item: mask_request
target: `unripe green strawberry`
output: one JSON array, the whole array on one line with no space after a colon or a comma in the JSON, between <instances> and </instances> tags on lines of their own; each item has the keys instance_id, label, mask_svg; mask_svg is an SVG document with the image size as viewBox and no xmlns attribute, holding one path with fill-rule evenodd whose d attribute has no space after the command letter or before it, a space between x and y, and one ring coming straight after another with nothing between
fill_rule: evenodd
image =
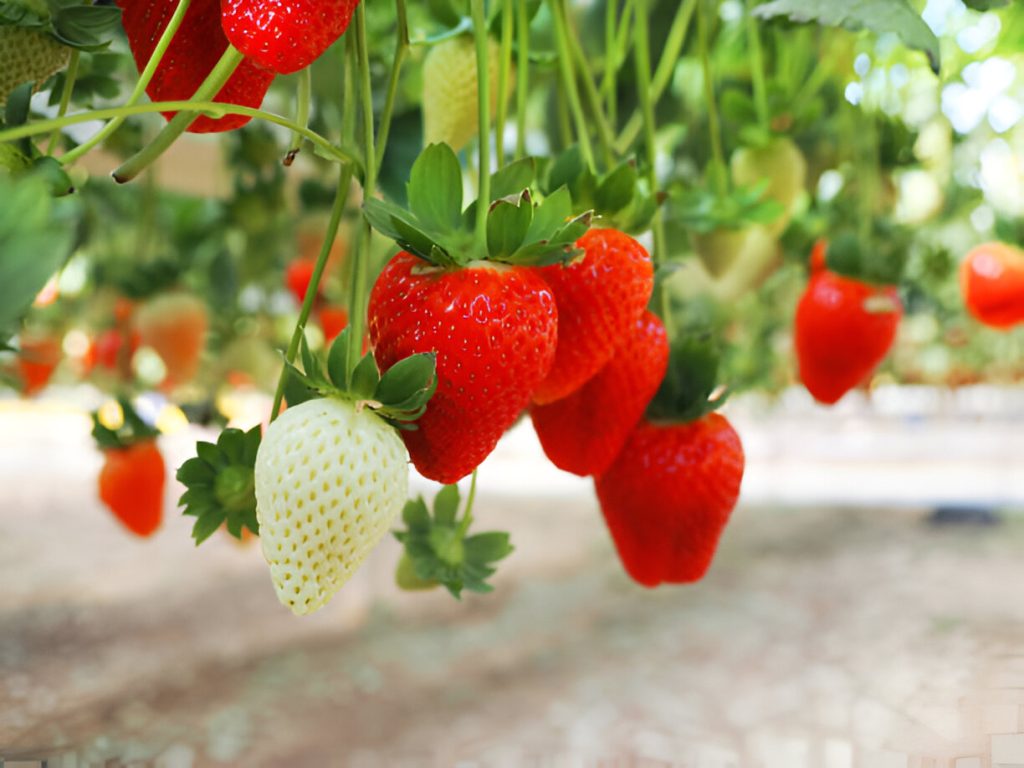
<instances>
[{"instance_id":1,"label":"unripe green strawberry","mask_svg":"<svg viewBox=\"0 0 1024 768\"><path fill-rule=\"evenodd\" d=\"M737 186L751 187L766 180L765 197L776 201L783 206L783 213L767 226L768 233L779 236L788 226L798 199L806 186L807 164L801 150L787 137L778 137L766 146L757 148L744 147L735 151L730 160L730 170L733 181Z\"/></svg>"},{"instance_id":2,"label":"unripe green strawberry","mask_svg":"<svg viewBox=\"0 0 1024 768\"><path fill-rule=\"evenodd\" d=\"M4 104L13 89L25 82L34 82L37 86L65 67L69 60L71 49L57 42L51 37L36 30L6 25L0 27L0 104Z\"/></svg>"},{"instance_id":3,"label":"unripe green strawberry","mask_svg":"<svg viewBox=\"0 0 1024 768\"><path fill-rule=\"evenodd\" d=\"M479 122L477 95L477 73L475 44L472 36L464 35L443 41L431 48L424 61L423 72L424 85L423 96L424 144L428 145L445 142L458 153L478 132ZM498 100L498 77L500 45L490 37L488 43L488 63L490 106L492 117L496 111ZM510 76L508 82L514 82Z\"/></svg>"},{"instance_id":4,"label":"unripe green strawberry","mask_svg":"<svg viewBox=\"0 0 1024 768\"><path fill-rule=\"evenodd\" d=\"M407 500L408 473L405 449L395 430L369 409L357 409L354 403L323 397L288 408L266 431L255 461L255 491L262 549L279 599L297 615L307 614L325 605L380 541Z\"/></svg>"}]
</instances>

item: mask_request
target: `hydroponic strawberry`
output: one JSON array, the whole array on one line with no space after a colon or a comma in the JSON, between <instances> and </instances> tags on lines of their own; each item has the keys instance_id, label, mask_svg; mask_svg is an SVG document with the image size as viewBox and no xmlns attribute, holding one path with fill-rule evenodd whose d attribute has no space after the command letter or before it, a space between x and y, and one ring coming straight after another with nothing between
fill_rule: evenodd
<instances>
[{"instance_id":1,"label":"hydroponic strawberry","mask_svg":"<svg viewBox=\"0 0 1024 768\"><path fill-rule=\"evenodd\" d=\"M902 313L902 305L895 287L870 284L851 277L840 275L825 268L812 274L797 307L794 326L794 339L801 380L815 399L826 404L833 404L851 389L866 379L880 365L893 343Z\"/></svg>"},{"instance_id":2,"label":"hydroponic strawberry","mask_svg":"<svg viewBox=\"0 0 1024 768\"><path fill-rule=\"evenodd\" d=\"M970 314L983 324L1000 329L1008 329L1024 321L1024 251L1002 242L990 242L975 247L966 256L960 267L960 285L964 303Z\"/></svg>"},{"instance_id":3,"label":"hydroponic strawberry","mask_svg":"<svg viewBox=\"0 0 1024 768\"><path fill-rule=\"evenodd\" d=\"M326 343L330 343L348 326L349 318L347 310L343 307L328 305L321 308L318 312L318 318Z\"/></svg>"},{"instance_id":4,"label":"hydroponic strawberry","mask_svg":"<svg viewBox=\"0 0 1024 768\"><path fill-rule=\"evenodd\" d=\"M59 340L50 334L42 333L29 333L22 336L17 361L18 372L22 381L22 392L27 396L34 395L45 388L61 359L61 348Z\"/></svg>"},{"instance_id":5,"label":"hydroponic strawberry","mask_svg":"<svg viewBox=\"0 0 1024 768\"><path fill-rule=\"evenodd\" d=\"M72 49L38 30L4 25L0 27L0 105L4 104L12 90L22 83L31 82L37 87L66 66L69 60Z\"/></svg>"},{"instance_id":6,"label":"hydroponic strawberry","mask_svg":"<svg viewBox=\"0 0 1024 768\"><path fill-rule=\"evenodd\" d=\"M229 42L221 26L221 3L217 0L192 0L184 18L146 89L152 101L190 100L228 48ZM140 72L144 69L154 51L178 4L177 0L119 0L123 24L134 59ZM258 109L275 75L244 59L213 100ZM189 132L201 133L233 130L247 123L251 118L240 115L227 115L217 119L200 116L188 127ZM164 115L170 120L175 113L169 112Z\"/></svg>"},{"instance_id":7,"label":"hydroponic strawberry","mask_svg":"<svg viewBox=\"0 0 1024 768\"><path fill-rule=\"evenodd\" d=\"M764 197L777 201L781 207L781 215L765 225L771 235L778 236L787 228L797 201L805 189L807 165L803 154L793 141L786 137L775 137L764 145L737 149L730 158L730 170L734 184L744 187L754 187L765 182Z\"/></svg>"},{"instance_id":8,"label":"hydroponic strawberry","mask_svg":"<svg viewBox=\"0 0 1024 768\"><path fill-rule=\"evenodd\" d=\"M653 289L653 266L649 255L639 242L622 232L611 229L591 229L578 241L577 246L583 250L583 256L566 264L546 267L541 272L554 294L559 311L558 342L555 361L548 375L532 396L539 405L556 401L572 393L601 369L629 337L649 300Z\"/></svg>"},{"instance_id":9,"label":"hydroponic strawberry","mask_svg":"<svg viewBox=\"0 0 1024 768\"><path fill-rule=\"evenodd\" d=\"M669 359L669 346L666 332L658 317L649 312L645 312L635 324L633 333L599 372L574 393L549 405L535 406L531 412L532 421L546 455L559 468L582 476L601 474L620 452L624 443L662 382Z\"/></svg>"},{"instance_id":10,"label":"hydroponic strawberry","mask_svg":"<svg viewBox=\"0 0 1024 768\"><path fill-rule=\"evenodd\" d=\"M472 36L463 35L442 41L430 48L423 65L423 96L422 103L425 145L445 143L458 152L479 132L476 49ZM488 39L488 66L490 109L493 116L499 99L498 82L500 47L496 40Z\"/></svg>"},{"instance_id":11,"label":"hydroponic strawberry","mask_svg":"<svg viewBox=\"0 0 1024 768\"><path fill-rule=\"evenodd\" d=\"M205 344L206 333L208 328L208 311L205 303L196 296L181 291L158 296L141 306L136 313L134 322L142 345L150 347L160 356L166 367L165 385L171 387L187 382L195 376Z\"/></svg>"},{"instance_id":12,"label":"hydroponic strawberry","mask_svg":"<svg viewBox=\"0 0 1024 768\"><path fill-rule=\"evenodd\" d=\"M224 32L231 43L249 59L275 74L289 74L305 68L322 55L345 31L358 4L358 0L221 0L221 19Z\"/></svg>"},{"instance_id":13,"label":"hydroponic strawberry","mask_svg":"<svg viewBox=\"0 0 1024 768\"><path fill-rule=\"evenodd\" d=\"M616 461L594 481L603 514L623 565L633 580L649 588L664 583L686 583L701 580L710 566L722 532L737 501L744 470L744 453L738 436L725 417L713 412L695 421L673 424L641 421L630 435Z\"/></svg>"},{"instance_id":14,"label":"hydroponic strawberry","mask_svg":"<svg viewBox=\"0 0 1024 768\"><path fill-rule=\"evenodd\" d=\"M299 304L303 304L317 264L315 259L302 257L294 260L287 266L285 274L285 282L289 290L295 297Z\"/></svg>"}]
</instances>

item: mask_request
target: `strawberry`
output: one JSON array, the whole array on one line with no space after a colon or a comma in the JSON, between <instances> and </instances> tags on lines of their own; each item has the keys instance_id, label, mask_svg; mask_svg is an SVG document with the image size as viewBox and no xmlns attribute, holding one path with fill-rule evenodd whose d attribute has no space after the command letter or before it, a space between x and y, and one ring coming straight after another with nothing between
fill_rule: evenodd
<instances>
[{"instance_id":1,"label":"strawberry","mask_svg":"<svg viewBox=\"0 0 1024 768\"><path fill-rule=\"evenodd\" d=\"M807 170L807 163L801 151L788 137L776 137L766 145L758 147L743 147L735 151L730 159L730 170L734 184L741 187L753 187L767 180L764 196L779 203L782 208L782 214L766 226L770 234L777 237L787 228L798 199L805 189Z\"/></svg>"},{"instance_id":2,"label":"strawberry","mask_svg":"<svg viewBox=\"0 0 1024 768\"><path fill-rule=\"evenodd\" d=\"M711 413L689 423L653 423L643 419L630 434L622 451L606 471L594 479L601 508L623 565L633 580L649 588L664 583L683 583L699 581L709 568L722 531L737 500L744 469L744 454L738 435L723 415Z\"/></svg>"},{"instance_id":3,"label":"strawberry","mask_svg":"<svg viewBox=\"0 0 1024 768\"><path fill-rule=\"evenodd\" d=\"M649 301L653 288L653 266L649 255L642 245L628 235L614 229L592 229L576 242L584 253L583 257L566 265L553 265L542 269L541 273L553 292L558 308L558 342L555 361L548 375L533 395L534 403L545 404L558 400L572 393L601 369L628 338Z\"/></svg>"},{"instance_id":4,"label":"strawberry","mask_svg":"<svg viewBox=\"0 0 1024 768\"><path fill-rule=\"evenodd\" d=\"M61 347L58 339L47 334L24 334L20 341L20 354L17 361L17 366L23 385L23 395L32 396L45 388L61 359Z\"/></svg>"},{"instance_id":5,"label":"strawberry","mask_svg":"<svg viewBox=\"0 0 1024 768\"><path fill-rule=\"evenodd\" d=\"M325 343L329 344L334 341L337 337L348 325L349 318L347 310L342 307L332 306L328 305L321 308L318 312L318 319L325 338Z\"/></svg>"},{"instance_id":6,"label":"strawberry","mask_svg":"<svg viewBox=\"0 0 1024 768\"><path fill-rule=\"evenodd\" d=\"M794 339L799 365L800 378L814 398L825 404L834 404L848 391L870 376L885 357L894 340L903 310L896 287L872 285L853 278L839 275L825 268L820 268L811 277L797 307L794 329Z\"/></svg>"},{"instance_id":7,"label":"strawberry","mask_svg":"<svg viewBox=\"0 0 1024 768\"><path fill-rule=\"evenodd\" d=\"M445 143L458 152L478 133L479 125L476 49L472 35L463 35L442 41L432 47L425 58L423 66L423 95L424 144ZM488 39L488 65L490 108L492 115L496 112L498 100L498 77L500 54L500 46L494 39Z\"/></svg>"},{"instance_id":8,"label":"strawberry","mask_svg":"<svg viewBox=\"0 0 1024 768\"><path fill-rule=\"evenodd\" d=\"M997 329L1008 329L1024 321L1024 251L1001 242L992 242L977 246L969 252L960 267L960 285L964 303L971 315L984 324Z\"/></svg>"},{"instance_id":9,"label":"strawberry","mask_svg":"<svg viewBox=\"0 0 1024 768\"><path fill-rule=\"evenodd\" d=\"M139 333L133 332L128 336L130 342L125 350L125 334L117 329L108 329L100 334L94 342L94 360L96 365L109 370L116 370L122 367L122 355L125 355L129 363L139 345ZM131 366L123 366L127 368Z\"/></svg>"},{"instance_id":10,"label":"strawberry","mask_svg":"<svg viewBox=\"0 0 1024 768\"><path fill-rule=\"evenodd\" d=\"M493 262L473 262L461 269L434 268L407 252L400 252L386 265L373 288L369 303L369 331L376 361L385 371L398 361L415 353L437 353L438 390L414 430L402 434L416 469L426 477L442 483L453 483L472 472L492 451L502 434L512 425L550 369L555 355L558 310L551 290L532 269Z\"/></svg>"},{"instance_id":11,"label":"strawberry","mask_svg":"<svg viewBox=\"0 0 1024 768\"><path fill-rule=\"evenodd\" d=\"M358 4L358 0L221 0L221 20L224 32L231 43L249 59L269 71L278 74L289 74L306 68L324 53L345 31Z\"/></svg>"},{"instance_id":12,"label":"strawberry","mask_svg":"<svg viewBox=\"0 0 1024 768\"><path fill-rule=\"evenodd\" d=\"M135 324L141 343L155 350L164 362L167 372L164 386L171 387L187 382L195 376L204 347L208 323L208 313L205 303L193 295L178 292L161 295L141 306L135 316Z\"/></svg>"},{"instance_id":13,"label":"strawberry","mask_svg":"<svg viewBox=\"0 0 1024 768\"><path fill-rule=\"evenodd\" d=\"M370 410L340 399L324 398L293 405L268 427L255 460L255 491L261 544L279 600L297 614L307 614L323 606L352 575L374 546L378 544L406 502L408 479L405 450L395 431Z\"/></svg>"},{"instance_id":14,"label":"strawberry","mask_svg":"<svg viewBox=\"0 0 1024 768\"><path fill-rule=\"evenodd\" d=\"M128 530L141 537L150 537L158 528L162 520L163 510L163 495L166 473L165 465L155 440L147 440L122 448L112 448L104 451L105 459L98 481L100 498Z\"/></svg>"},{"instance_id":15,"label":"strawberry","mask_svg":"<svg viewBox=\"0 0 1024 768\"><path fill-rule=\"evenodd\" d=\"M285 283L299 304L303 303L309 288L316 265L316 259L303 257L294 260L287 266L285 274Z\"/></svg>"},{"instance_id":16,"label":"strawberry","mask_svg":"<svg viewBox=\"0 0 1024 768\"><path fill-rule=\"evenodd\" d=\"M546 455L559 468L581 476L601 474L620 452L629 434L640 419L649 402L656 392L665 374L669 357L669 346L666 331L658 317L649 312L645 312L634 324L634 334L597 374L571 395L548 405L535 406L531 413L533 424Z\"/></svg>"},{"instance_id":17,"label":"strawberry","mask_svg":"<svg viewBox=\"0 0 1024 768\"><path fill-rule=\"evenodd\" d=\"M147 93L153 101L189 100L227 50L228 42L220 23L220 3L216 0L193 0L180 26L147 88ZM117 0L122 12L122 21L137 68L141 72L146 65L177 6L177 0ZM260 106L275 75L245 59L213 100L218 102L256 108ZM189 132L201 133L233 130L246 124L250 118L239 115L228 115L218 119L200 116L188 128ZM175 113L164 113L169 121Z\"/></svg>"},{"instance_id":18,"label":"strawberry","mask_svg":"<svg viewBox=\"0 0 1024 768\"><path fill-rule=\"evenodd\" d=\"M52 37L37 30L5 25L0 27L0 105L5 104L8 96L15 87L26 82L34 82L37 88L68 64L71 48L56 41Z\"/></svg>"}]
</instances>

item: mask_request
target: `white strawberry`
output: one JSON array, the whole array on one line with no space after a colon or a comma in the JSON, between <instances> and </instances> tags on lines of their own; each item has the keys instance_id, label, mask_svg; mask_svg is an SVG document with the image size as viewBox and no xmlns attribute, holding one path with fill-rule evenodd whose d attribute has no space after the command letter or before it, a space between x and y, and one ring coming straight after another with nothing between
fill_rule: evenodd
<instances>
[{"instance_id":1,"label":"white strawberry","mask_svg":"<svg viewBox=\"0 0 1024 768\"><path fill-rule=\"evenodd\" d=\"M0 26L0 105L4 104L12 89L25 82L32 81L38 86L67 65L72 48L61 44L48 35L33 29L26 29L14 26Z\"/></svg>"},{"instance_id":2,"label":"white strawberry","mask_svg":"<svg viewBox=\"0 0 1024 768\"><path fill-rule=\"evenodd\" d=\"M406 502L408 486L407 454L395 429L368 409L357 410L354 403L335 398L319 398L290 407L268 427L257 454L255 466L255 490L262 548L279 599L299 616L321 608L353 574L371 550L378 544Z\"/></svg>"}]
</instances>

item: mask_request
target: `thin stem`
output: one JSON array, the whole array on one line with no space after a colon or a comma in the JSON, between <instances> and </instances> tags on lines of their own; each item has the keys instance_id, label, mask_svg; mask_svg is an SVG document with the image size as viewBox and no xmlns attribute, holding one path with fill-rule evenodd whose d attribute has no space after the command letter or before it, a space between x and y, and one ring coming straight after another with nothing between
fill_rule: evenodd
<instances>
[{"instance_id":1,"label":"thin stem","mask_svg":"<svg viewBox=\"0 0 1024 768\"><path fill-rule=\"evenodd\" d=\"M758 24L751 11L754 0L747 0L745 11L746 23L746 32L749 50L752 87L755 107L759 125L763 129L769 129L770 118L764 67L764 60Z\"/></svg>"},{"instance_id":2,"label":"thin stem","mask_svg":"<svg viewBox=\"0 0 1024 768\"><path fill-rule=\"evenodd\" d=\"M502 10L497 103L495 127L496 159L499 170L504 164L505 155L504 146L504 137L508 106L508 83L511 60L513 29L513 0L502 0Z\"/></svg>"},{"instance_id":3,"label":"thin stem","mask_svg":"<svg viewBox=\"0 0 1024 768\"><path fill-rule=\"evenodd\" d=\"M728 180L722 143L710 52L708 25L709 5L707 0L699 0L697 11L698 47L702 64L705 99L708 116L708 125L712 154L712 158L710 162L712 179L717 194L722 197L728 195Z\"/></svg>"},{"instance_id":4,"label":"thin stem","mask_svg":"<svg viewBox=\"0 0 1024 768\"><path fill-rule=\"evenodd\" d=\"M679 6L668 35L652 80L652 101L656 104L664 93L671 81L691 23L697 0L685 0ZM642 114L639 108L634 112L620 136L617 143L617 149L620 154L625 153L628 148L636 139L642 128Z\"/></svg>"},{"instance_id":5,"label":"thin stem","mask_svg":"<svg viewBox=\"0 0 1024 768\"><path fill-rule=\"evenodd\" d=\"M376 161L378 174L382 165L386 150L402 66L407 55L409 47L409 36L407 14L405 0L396 0L396 12L397 20L395 53L390 74L386 96L377 133L376 148Z\"/></svg>"},{"instance_id":6,"label":"thin stem","mask_svg":"<svg viewBox=\"0 0 1024 768\"><path fill-rule=\"evenodd\" d=\"M577 86L572 54L568 36L567 22L563 0L548 0L553 21L559 71L562 81L562 85L575 126L576 137L580 145L582 157L589 170L595 172L595 163L589 135L588 127L583 111Z\"/></svg>"},{"instance_id":7,"label":"thin stem","mask_svg":"<svg viewBox=\"0 0 1024 768\"><path fill-rule=\"evenodd\" d=\"M151 143L116 169L112 175L117 183L124 183L132 180L143 170L162 155L191 125L199 115L194 111L181 111L176 114ZM230 44L221 58L193 96L192 101L207 101L215 98L243 60L242 54Z\"/></svg>"},{"instance_id":8,"label":"thin stem","mask_svg":"<svg viewBox=\"0 0 1024 768\"><path fill-rule=\"evenodd\" d=\"M138 103L160 64L190 5L191 0L180 0L167 26L161 36L125 105L132 106ZM125 118L120 115L109 122L86 142L64 154L60 161L65 164L72 163L104 141L122 125Z\"/></svg>"},{"instance_id":9,"label":"thin stem","mask_svg":"<svg viewBox=\"0 0 1024 768\"><path fill-rule=\"evenodd\" d=\"M618 16L618 0L606 0L605 29L605 40L604 75L602 83L602 88L605 101L605 108L608 118L612 125L617 125L617 74L620 63L619 50L617 46Z\"/></svg>"},{"instance_id":10,"label":"thin stem","mask_svg":"<svg viewBox=\"0 0 1024 768\"><path fill-rule=\"evenodd\" d=\"M490 102L488 66L488 42L484 4L484 0L471 0L471 11L476 49L476 57L478 92L478 153L479 191L475 226L477 244L486 244L486 231L487 215L490 205Z\"/></svg>"},{"instance_id":11,"label":"thin stem","mask_svg":"<svg viewBox=\"0 0 1024 768\"><path fill-rule=\"evenodd\" d=\"M355 162L355 158L343 150L333 145L321 135L282 116L252 108L217 102L188 100L146 103L84 112L36 122L0 131L0 143L50 132L56 128L93 121L122 118L130 116L172 111L191 110L215 117L227 115L241 115L275 124L296 132L301 132L303 136L322 149L327 155L340 162ZM61 159L66 160L67 154Z\"/></svg>"},{"instance_id":12,"label":"thin stem","mask_svg":"<svg viewBox=\"0 0 1024 768\"><path fill-rule=\"evenodd\" d=\"M342 80L342 103L341 136L347 139L354 137L356 133L356 109L358 102L358 98L356 90L355 75L357 56L355 41L355 35L344 35L345 49L344 54L346 63Z\"/></svg>"},{"instance_id":13,"label":"thin stem","mask_svg":"<svg viewBox=\"0 0 1024 768\"><path fill-rule=\"evenodd\" d=\"M57 118L65 116L69 106L77 75L80 57L80 51L74 48L71 53L63 87ZM56 127L50 137L46 154L52 157L60 137L61 129Z\"/></svg>"},{"instance_id":14,"label":"thin stem","mask_svg":"<svg viewBox=\"0 0 1024 768\"><path fill-rule=\"evenodd\" d=\"M527 100L529 89L529 75L530 71L529 60L530 37L529 30L530 23L527 0L515 0L517 13L516 25L518 54L517 65L516 106L517 132L515 158L520 159L526 156L526 136Z\"/></svg>"},{"instance_id":15,"label":"thin stem","mask_svg":"<svg viewBox=\"0 0 1024 768\"><path fill-rule=\"evenodd\" d=\"M471 476L469 495L468 494L463 517L459 525L458 532L460 536L464 536L469 529L473 521L473 510L475 501L477 486L477 471L475 468Z\"/></svg>"},{"instance_id":16,"label":"thin stem","mask_svg":"<svg viewBox=\"0 0 1024 768\"><path fill-rule=\"evenodd\" d=\"M298 319L286 352L286 359L288 363L294 362L304 335L306 325L312 310L329 256L333 246L347 202L352 175L352 164L344 163L340 167L338 184L327 230L300 312ZM286 368L281 372L275 394L270 418L271 422L278 416L282 405L286 378L288 374Z\"/></svg>"},{"instance_id":17,"label":"thin stem","mask_svg":"<svg viewBox=\"0 0 1024 768\"><path fill-rule=\"evenodd\" d=\"M583 94L586 99L588 108L596 123L598 136L601 144L605 162L609 166L613 165L615 138L614 132L604 112L600 95L589 69L589 65L581 44L577 36L570 36L569 40L577 63L581 70L581 78L583 85Z\"/></svg>"},{"instance_id":18,"label":"thin stem","mask_svg":"<svg viewBox=\"0 0 1024 768\"><path fill-rule=\"evenodd\" d=\"M307 67L298 73L299 77L297 92L296 123L302 126L308 126L312 92L311 70ZM304 136L300 133L295 131L283 164L290 167L301 148Z\"/></svg>"}]
</instances>

